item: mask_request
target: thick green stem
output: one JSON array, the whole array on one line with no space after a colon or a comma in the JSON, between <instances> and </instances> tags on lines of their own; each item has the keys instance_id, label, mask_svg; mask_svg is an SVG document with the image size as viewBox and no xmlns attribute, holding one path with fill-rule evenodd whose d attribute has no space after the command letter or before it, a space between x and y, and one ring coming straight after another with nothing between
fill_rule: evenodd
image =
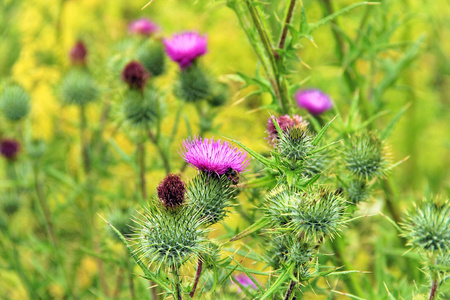
<instances>
[{"instance_id":1,"label":"thick green stem","mask_svg":"<svg viewBox=\"0 0 450 300\"><path fill-rule=\"evenodd\" d=\"M86 114L85 107L86 106L82 105L79 107L80 117L80 129L81 149L81 153L85 174L89 174L91 165L90 161L89 150L89 143L86 135L87 123L87 119Z\"/></svg>"}]
</instances>

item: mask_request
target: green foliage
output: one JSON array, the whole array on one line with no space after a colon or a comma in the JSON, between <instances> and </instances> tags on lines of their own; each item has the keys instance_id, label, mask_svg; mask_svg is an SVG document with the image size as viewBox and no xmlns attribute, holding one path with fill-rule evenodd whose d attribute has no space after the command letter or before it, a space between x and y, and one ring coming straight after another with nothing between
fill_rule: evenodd
<instances>
[{"instance_id":1,"label":"green foliage","mask_svg":"<svg viewBox=\"0 0 450 300\"><path fill-rule=\"evenodd\" d=\"M18 121L22 119L29 114L31 108L30 105L30 96L26 90L22 87L18 85L13 85L5 87L0 97L0 109L4 117L8 120L13 122Z\"/></svg>"},{"instance_id":2,"label":"green foliage","mask_svg":"<svg viewBox=\"0 0 450 300\"><path fill-rule=\"evenodd\" d=\"M99 89L97 85L91 76L87 73L83 71L79 70L72 70L64 77L59 88L62 103L69 105L73 105L82 106L87 104L98 99L99 95Z\"/></svg>"},{"instance_id":3,"label":"green foliage","mask_svg":"<svg viewBox=\"0 0 450 300\"><path fill-rule=\"evenodd\" d=\"M136 211L130 207L115 207L107 217L109 221L124 237L129 238L133 232L132 227L134 224L132 220L133 215ZM112 237L118 240L120 239L115 232L110 228L109 232Z\"/></svg>"}]
</instances>

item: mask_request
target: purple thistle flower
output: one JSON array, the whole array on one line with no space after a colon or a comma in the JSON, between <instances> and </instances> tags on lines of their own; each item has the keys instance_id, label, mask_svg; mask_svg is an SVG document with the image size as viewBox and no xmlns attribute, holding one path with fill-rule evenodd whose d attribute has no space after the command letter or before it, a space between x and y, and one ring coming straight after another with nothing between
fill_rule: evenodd
<instances>
[{"instance_id":1,"label":"purple thistle flower","mask_svg":"<svg viewBox=\"0 0 450 300\"><path fill-rule=\"evenodd\" d=\"M159 31L159 26L149 20L145 18L141 18L134 21L129 24L128 29L131 34L138 34L142 35L147 36L151 35Z\"/></svg>"},{"instance_id":2,"label":"purple thistle flower","mask_svg":"<svg viewBox=\"0 0 450 300\"><path fill-rule=\"evenodd\" d=\"M303 120L301 116L295 115L294 114L292 118L288 115L283 115L276 118L276 119L278 123L278 124L283 131L285 131L290 127L294 127L305 128L308 124L307 120ZM276 145L279 136L276 128L273 121L275 118L273 115L272 117L270 117L267 124L266 131L268 133L268 137L267 139L269 143L270 144L274 146Z\"/></svg>"},{"instance_id":3,"label":"purple thistle flower","mask_svg":"<svg viewBox=\"0 0 450 300\"><path fill-rule=\"evenodd\" d=\"M197 57L204 55L207 51L207 40L206 36L202 36L198 33L194 32L184 32L186 33L176 34L170 39L164 39L163 41L167 55L174 61L178 63L181 69L185 69L190 66Z\"/></svg>"},{"instance_id":4,"label":"purple thistle flower","mask_svg":"<svg viewBox=\"0 0 450 300\"><path fill-rule=\"evenodd\" d=\"M16 157L20 149L20 145L18 141L11 139L2 139L0 143L0 152L3 157L4 157L8 160L14 160Z\"/></svg>"},{"instance_id":5,"label":"purple thistle flower","mask_svg":"<svg viewBox=\"0 0 450 300\"><path fill-rule=\"evenodd\" d=\"M132 89L134 88L143 90L147 80L150 77L149 74L142 65L142 64L136 61L132 61L125 66L122 72L122 80L127 83L130 88Z\"/></svg>"},{"instance_id":6,"label":"purple thistle flower","mask_svg":"<svg viewBox=\"0 0 450 300\"><path fill-rule=\"evenodd\" d=\"M299 90L293 95L297 102L298 106L307 110L313 115L317 115L321 114L326 111L330 110L334 106L329 96L323 92L317 89L309 89L307 90Z\"/></svg>"},{"instance_id":7,"label":"purple thistle flower","mask_svg":"<svg viewBox=\"0 0 450 300\"><path fill-rule=\"evenodd\" d=\"M71 48L71 49L69 53L69 57L73 65L85 65L86 63L87 50L84 43L80 40Z\"/></svg>"},{"instance_id":8,"label":"purple thistle flower","mask_svg":"<svg viewBox=\"0 0 450 300\"><path fill-rule=\"evenodd\" d=\"M257 288L256 284L246 275L244 274L240 274L235 277L236 281L238 281L241 285L245 287L249 286L252 288L257 289ZM240 287L238 285L238 292L240 292L242 291Z\"/></svg>"},{"instance_id":9,"label":"purple thistle flower","mask_svg":"<svg viewBox=\"0 0 450 300\"><path fill-rule=\"evenodd\" d=\"M250 160L247 156L247 152L242 149L240 149L226 141L220 141L222 140L215 141L211 139L198 137L193 140L189 139L183 141L182 157L191 165L201 171L209 173L215 173L220 176L224 174L230 168L239 172L243 172L248 167Z\"/></svg>"},{"instance_id":10,"label":"purple thistle flower","mask_svg":"<svg viewBox=\"0 0 450 300\"><path fill-rule=\"evenodd\" d=\"M184 182L181 179L179 175L172 174L168 174L159 184L157 188L158 197L161 201L165 207L170 208L176 207L183 204L185 197L185 192L186 190Z\"/></svg>"}]
</instances>

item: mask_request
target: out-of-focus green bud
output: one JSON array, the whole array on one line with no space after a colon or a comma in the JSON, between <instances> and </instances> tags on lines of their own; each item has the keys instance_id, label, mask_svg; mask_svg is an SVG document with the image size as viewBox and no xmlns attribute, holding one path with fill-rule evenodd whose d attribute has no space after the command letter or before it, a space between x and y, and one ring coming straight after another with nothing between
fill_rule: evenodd
<instances>
[{"instance_id":1,"label":"out-of-focus green bud","mask_svg":"<svg viewBox=\"0 0 450 300\"><path fill-rule=\"evenodd\" d=\"M18 85L12 85L5 88L0 98L0 109L4 117L10 121L18 121L22 119L27 116L31 109L30 102L30 96L26 90L22 87Z\"/></svg>"},{"instance_id":2,"label":"out-of-focus green bud","mask_svg":"<svg viewBox=\"0 0 450 300\"><path fill-rule=\"evenodd\" d=\"M60 92L61 100L64 104L69 105L75 105L80 106L85 105L89 103L98 99L99 95L99 90L97 85L88 73L84 72L80 70L73 70L68 73L63 79L60 86Z\"/></svg>"}]
</instances>

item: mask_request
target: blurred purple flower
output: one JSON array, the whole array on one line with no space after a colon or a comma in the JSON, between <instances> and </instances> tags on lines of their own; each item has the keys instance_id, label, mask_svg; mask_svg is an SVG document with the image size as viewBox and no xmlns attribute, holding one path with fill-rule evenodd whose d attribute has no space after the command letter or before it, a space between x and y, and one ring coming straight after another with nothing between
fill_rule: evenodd
<instances>
[{"instance_id":1,"label":"blurred purple flower","mask_svg":"<svg viewBox=\"0 0 450 300\"><path fill-rule=\"evenodd\" d=\"M297 102L298 106L307 110L313 115L317 115L321 114L326 111L331 109L334 106L329 96L323 92L317 89L309 89L307 90L299 90L293 95Z\"/></svg>"},{"instance_id":2,"label":"blurred purple flower","mask_svg":"<svg viewBox=\"0 0 450 300\"><path fill-rule=\"evenodd\" d=\"M309 124L308 123L305 119L304 121L301 116L295 115L294 114L292 118L288 115L283 115L276 118L276 119L278 123L278 124L283 131L286 131L288 127L305 127ZM275 118L273 115L272 117L270 117L267 124L266 131L268 133L268 137L267 139L269 143L273 146L277 145L277 141L279 136L273 121Z\"/></svg>"},{"instance_id":3,"label":"blurred purple flower","mask_svg":"<svg viewBox=\"0 0 450 300\"><path fill-rule=\"evenodd\" d=\"M129 32L133 34L138 34L142 35L147 36L151 35L159 31L159 26L149 20L145 18L140 18L130 23L128 27Z\"/></svg>"},{"instance_id":4,"label":"blurred purple flower","mask_svg":"<svg viewBox=\"0 0 450 300\"><path fill-rule=\"evenodd\" d=\"M143 90L147 80L149 78L149 74L148 73L142 65L142 64L136 61L132 61L126 65L122 72L122 80L127 83L129 87L133 89L134 88Z\"/></svg>"},{"instance_id":5,"label":"blurred purple flower","mask_svg":"<svg viewBox=\"0 0 450 300\"><path fill-rule=\"evenodd\" d=\"M11 139L2 139L0 143L0 152L2 156L9 160L11 160L15 159L20 149L20 145L18 141Z\"/></svg>"},{"instance_id":6,"label":"blurred purple flower","mask_svg":"<svg viewBox=\"0 0 450 300\"><path fill-rule=\"evenodd\" d=\"M181 69L185 69L190 66L197 57L204 55L207 51L207 40L206 36L202 36L198 33L194 32L184 32L186 33L176 34L170 39L163 39L167 55L174 61L178 63Z\"/></svg>"},{"instance_id":7,"label":"blurred purple flower","mask_svg":"<svg viewBox=\"0 0 450 300\"><path fill-rule=\"evenodd\" d=\"M173 174L168 174L159 184L157 188L158 197L162 202L165 207L176 207L184 203L185 196L185 192L186 190L184 182L181 179L179 175Z\"/></svg>"},{"instance_id":8,"label":"blurred purple flower","mask_svg":"<svg viewBox=\"0 0 450 300\"><path fill-rule=\"evenodd\" d=\"M227 141L220 141L222 140L215 141L211 139L197 137L193 140L189 139L183 141L182 147L183 147L181 155L185 160L187 162L200 171L211 173L215 173L220 176L224 174L230 167L238 172L243 172L248 167L250 160L247 156L247 152L231 144Z\"/></svg>"},{"instance_id":9,"label":"blurred purple flower","mask_svg":"<svg viewBox=\"0 0 450 300\"><path fill-rule=\"evenodd\" d=\"M71 61L72 64L77 65L85 65L86 63L87 50L83 41L79 40L71 49L69 52L69 57Z\"/></svg>"},{"instance_id":10,"label":"blurred purple flower","mask_svg":"<svg viewBox=\"0 0 450 300\"><path fill-rule=\"evenodd\" d=\"M246 275L244 274L240 274L235 277L235 278L242 286L246 287L250 286L252 288L257 289L257 288L256 284ZM238 285L238 292L240 292L242 291L240 287Z\"/></svg>"}]
</instances>

